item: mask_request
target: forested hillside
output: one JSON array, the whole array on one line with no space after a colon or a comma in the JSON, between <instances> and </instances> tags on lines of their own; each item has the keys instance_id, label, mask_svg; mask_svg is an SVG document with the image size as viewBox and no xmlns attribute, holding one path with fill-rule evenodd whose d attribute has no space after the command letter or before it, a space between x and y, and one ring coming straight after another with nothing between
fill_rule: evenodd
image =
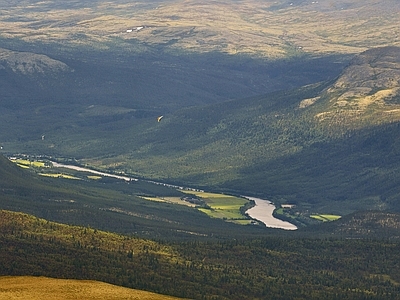
<instances>
[{"instance_id":1,"label":"forested hillside","mask_svg":"<svg viewBox=\"0 0 400 300\"><path fill-rule=\"evenodd\" d=\"M396 101L399 89L398 59L400 50L390 47L368 51L357 56L336 80L307 86L300 89L272 93L265 96L231 101L205 107L184 109L164 118L161 123L146 123L142 130L130 129L127 133L135 143L122 139L118 140L119 149L113 149L113 155L94 159L83 159L82 161L102 168L121 169L129 173L143 175L161 180L215 188L235 192L260 194L271 198L276 202L304 205L305 209L343 214L362 209L398 209L398 157L398 105ZM103 139L103 146L107 147L107 140Z\"/></svg>"},{"instance_id":2,"label":"forested hillside","mask_svg":"<svg viewBox=\"0 0 400 300\"><path fill-rule=\"evenodd\" d=\"M73 227L55 223L20 213L0 211L0 239L2 247L0 253L0 275L29 275L98 280L124 286L193 299L339 299L398 299L399 290L398 253L400 245L396 242L380 240L349 239L345 240L327 239L295 239L268 237L250 240L246 239L213 242L159 243L128 236L122 236L97 230L89 227Z\"/></svg>"},{"instance_id":3,"label":"forested hillside","mask_svg":"<svg viewBox=\"0 0 400 300\"><path fill-rule=\"evenodd\" d=\"M363 209L393 209L398 211L398 157L397 144L399 75L398 70L400 51L394 46L367 51L355 57L346 69L334 80L308 85L298 89L275 92L262 96L233 100L205 106L186 108L165 114L161 122L156 122L156 116L163 114L162 110L154 110L129 108L124 104L112 107L99 105L79 106L80 99L72 97L69 103L61 101L61 106L50 106L46 103L32 114L30 109L24 123L6 122L5 135L12 136L13 142L4 143L3 152L18 149L35 154L77 158L79 163L118 172L196 187L203 187L236 193L259 195L270 198L276 203L296 204L299 211L311 210L315 212L335 213L341 215ZM5 119L11 121L19 111L12 109ZM33 132L26 133L26 121ZM66 117L56 118L61 110ZM15 134L20 128L23 135Z\"/></svg>"}]
</instances>

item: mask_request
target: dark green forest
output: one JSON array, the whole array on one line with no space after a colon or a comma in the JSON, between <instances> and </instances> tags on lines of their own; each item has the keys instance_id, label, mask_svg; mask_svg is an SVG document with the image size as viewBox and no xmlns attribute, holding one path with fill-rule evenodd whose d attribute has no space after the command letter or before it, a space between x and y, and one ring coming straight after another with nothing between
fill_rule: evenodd
<instances>
[{"instance_id":1,"label":"dark green forest","mask_svg":"<svg viewBox=\"0 0 400 300\"><path fill-rule=\"evenodd\" d=\"M311 238L296 239L271 236L255 239L240 239L215 241L167 242L157 243L126 236L118 236L87 227L73 227L61 225L18 213L1 211L2 217L0 229L0 274L5 275L25 275L48 276L62 278L95 279L119 285L187 298L198 299L399 299L399 270L398 253L400 246L397 241L361 239Z\"/></svg>"}]
</instances>

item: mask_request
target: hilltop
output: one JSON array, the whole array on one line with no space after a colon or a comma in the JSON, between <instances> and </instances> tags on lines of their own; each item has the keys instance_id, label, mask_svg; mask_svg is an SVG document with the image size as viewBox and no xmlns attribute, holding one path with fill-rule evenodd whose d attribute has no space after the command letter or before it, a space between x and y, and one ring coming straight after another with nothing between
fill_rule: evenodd
<instances>
[{"instance_id":1,"label":"hilltop","mask_svg":"<svg viewBox=\"0 0 400 300\"><path fill-rule=\"evenodd\" d=\"M40 74L44 74L49 73L51 74L63 72L72 71L66 64L56 60L52 59L47 56L33 53L13 51L5 49L0 48L0 69L10 69L12 72L27 75Z\"/></svg>"}]
</instances>

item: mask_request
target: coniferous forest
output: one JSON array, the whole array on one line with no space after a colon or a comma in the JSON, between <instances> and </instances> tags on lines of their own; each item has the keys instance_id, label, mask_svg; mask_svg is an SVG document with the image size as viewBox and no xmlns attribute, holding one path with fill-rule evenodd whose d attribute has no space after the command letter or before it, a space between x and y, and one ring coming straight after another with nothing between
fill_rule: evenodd
<instances>
[{"instance_id":1,"label":"coniferous forest","mask_svg":"<svg viewBox=\"0 0 400 300\"><path fill-rule=\"evenodd\" d=\"M218 241L158 242L104 232L88 227L69 226L55 223L24 214L1 211L0 238L1 242L0 263L1 275L23 275L46 276L60 278L93 279L123 286L186 298L197 299L399 299L399 265L398 256L400 245L397 241L370 239L311 238L266 237L262 238Z\"/></svg>"}]
</instances>

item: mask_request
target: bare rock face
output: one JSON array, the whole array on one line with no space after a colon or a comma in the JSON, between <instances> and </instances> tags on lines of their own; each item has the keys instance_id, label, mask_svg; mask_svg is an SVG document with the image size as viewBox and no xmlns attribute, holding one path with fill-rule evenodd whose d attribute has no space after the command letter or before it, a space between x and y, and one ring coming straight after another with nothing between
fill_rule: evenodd
<instances>
[{"instance_id":1,"label":"bare rock face","mask_svg":"<svg viewBox=\"0 0 400 300\"><path fill-rule=\"evenodd\" d=\"M20 52L3 49L0 48L0 69L9 69L16 73L27 75L40 74L51 74L63 72L68 72L73 71L66 64L57 60L52 59L45 55L38 54L26 52Z\"/></svg>"}]
</instances>

